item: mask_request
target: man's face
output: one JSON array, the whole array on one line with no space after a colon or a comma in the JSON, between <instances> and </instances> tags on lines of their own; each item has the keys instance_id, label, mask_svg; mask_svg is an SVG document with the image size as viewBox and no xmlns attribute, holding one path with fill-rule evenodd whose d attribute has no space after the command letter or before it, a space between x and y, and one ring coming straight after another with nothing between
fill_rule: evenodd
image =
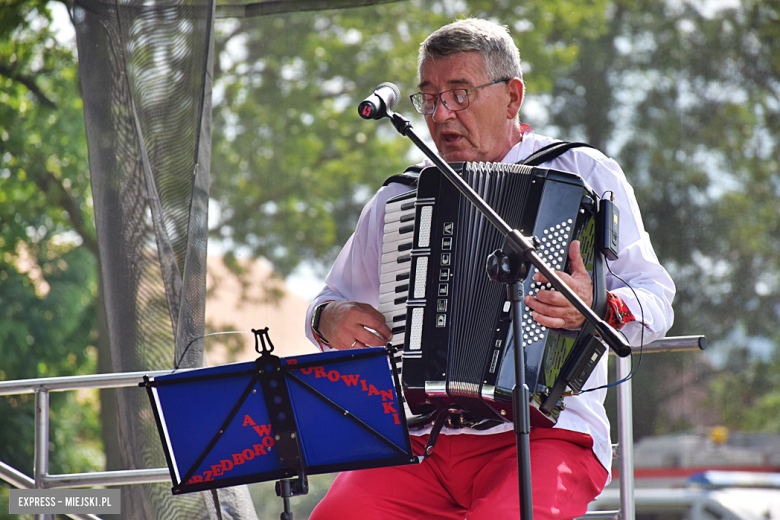
<instances>
[{"instance_id":1,"label":"man's face","mask_svg":"<svg viewBox=\"0 0 780 520\"><path fill-rule=\"evenodd\" d=\"M435 113L425 116L428 128L440 155L448 162L468 161L499 162L515 143L510 131L520 105L513 107L509 84L498 83L469 92L469 105L466 109L454 112L446 108L439 99ZM436 94L456 88L469 89L492 81L484 72L484 59L476 51L430 60L422 68L419 88L422 93Z\"/></svg>"}]
</instances>

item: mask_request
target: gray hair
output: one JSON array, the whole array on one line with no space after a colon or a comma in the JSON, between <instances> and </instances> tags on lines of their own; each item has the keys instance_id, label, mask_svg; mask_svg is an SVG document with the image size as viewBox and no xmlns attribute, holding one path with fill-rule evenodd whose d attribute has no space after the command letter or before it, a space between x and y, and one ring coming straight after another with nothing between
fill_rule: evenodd
<instances>
[{"instance_id":1,"label":"gray hair","mask_svg":"<svg viewBox=\"0 0 780 520\"><path fill-rule=\"evenodd\" d=\"M475 18L470 18L454 22L439 29L430 35L420 46L418 58L418 79L425 64L429 60L439 57L448 57L458 53L477 52L485 59L485 72L489 79L496 80L507 78L517 78L522 80L522 71L519 51L509 33L508 27L499 25L489 21Z\"/></svg>"}]
</instances>

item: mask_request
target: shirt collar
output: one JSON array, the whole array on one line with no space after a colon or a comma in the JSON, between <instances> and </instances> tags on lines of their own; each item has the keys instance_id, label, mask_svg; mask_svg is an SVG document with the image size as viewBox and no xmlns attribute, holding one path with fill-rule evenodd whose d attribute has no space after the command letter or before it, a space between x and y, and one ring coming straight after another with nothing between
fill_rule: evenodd
<instances>
[{"instance_id":1,"label":"shirt collar","mask_svg":"<svg viewBox=\"0 0 780 520\"><path fill-rule=\"evenodd\" d=\"M501 161L503 163L518 163L533 153L534 143L535 139L533 129L529 124L521 123L522 137L519 143L513 146Z\"/></svg>"}]
</instances>

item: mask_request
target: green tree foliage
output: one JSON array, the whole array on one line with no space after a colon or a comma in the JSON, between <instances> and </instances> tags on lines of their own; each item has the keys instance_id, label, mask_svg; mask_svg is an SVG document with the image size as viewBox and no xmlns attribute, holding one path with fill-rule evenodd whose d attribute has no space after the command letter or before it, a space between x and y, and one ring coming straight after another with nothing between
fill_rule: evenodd
<instances>
[{"instance_id":1,"label":"green tree foliage","mask_svg":"<svg viewBox=\"0 0 780 520\"><path fill-rule=\"evenodd\" d=\"M50 30L51 17L44 1L6 3L0 13L0 360L0 380L62 376L95 372L97 353L95 346L96 248L91 206L81 98L78 85L78 69L73 50L58 43ZM96 393L84 392L51 394L51 469L53 473L87 471L103 466ZM0 460L28 474L33 472L34 395L0 397Z\"/></svg>"},{"instance_id":2,"label":"green tree foliage","mask_svg":"<svg viewBox=\"0 0 780 520\"><path fill-rule=\"evenodd\" d=\"M727 426L777 429L776 421L754 417L751 409L757 402L777 403L777 377L759 384L754 376L777 365L745 356L752 344L777 344L779 291L778 275L780 244L778 237L778 157L777 142L780 91L777 30L778 3L747 1L734 8L705 13L696 3L618 1L610 4L602 35L575 37L580 53L570 72L558 79L551 96L551 121L565 136L585 138L616 156L635 188L647 227L659 257L677 283L675 326L669 334L707 334L711 345L730 345L736 332L743 331L732 357L741 360L727 363L711 384L718 397L709 403ZM659 385L658 381L684 379L696 361L689 354L650 361L639 379L639 434L661 433L659 426L670 422L658 419L669 385ZM738 386L746 377L754 384Z\"/></svg>"},{"instance_id":3,"label":"green tree foliage","mask_svg":"<svg viewBox=\"0 0 780 520\"><path fill-rule=\"evenodd\" d=\"M528 92L523 119L542 132L569 140L586 140L616 158L634 186L657 253L677 283L676 324L669 334L705 334L717 348L738 329L749 331L742 348L759 338L776 344L778 326L777 153L775 148L778 102L777 4L750 0L728 9L706 12L695 2L489 2L473 0L466 2L411 1L344 11L307 13L227 24L221 28L215 116L214 196L226 210L214 236L227 237L270 258L281 272L289 273L301 259L316 259L326 266L351 231L359 208L382 179L416 158L386 122L362 122L353 113L358 102L380 81L394 81L405 94L414 92L416 44L430 31L459 16L483 16L509 25L524 59ZM647 359L637 379L639 400L638 435L647 435L681 422L660 419L666 388L657 381L680 379L703 359L687 354ZM774 385L756 389L771 404ZM734 376L733 363L725 365L722 379ZM403 99L398 111L413 115L410 105ZM724 413L723 421L736 428L740 422ZM422 121L413 119L416 128L425 134ZM745 410L735 393L730 399ZM697 384L709 384L703 374Z\"/></svg>"},{"instance_id":4,"label":"green tree foliage","mask_svg":"<svg viewBox=\"0 0 780 520\"><path fill-rule=\"evenodd\" d=\"M399 136L388 121L364 121L356 115L357 105L382 81L394 82L404 94L397 110L409 117L415 114L407 96L416 91L416 56L419 43L431 32L464 12L449 2L409 1L348 10L298 13L218 24L212 172L212 195L222 209L220 224L213 229L213 237L229 240L271 260L278 272L286 276L304 259L328 266L353 230L360 209L387 176L398 173L422 155L410 152L409 141ZM603 10L599 5L577 8L572 20L554 14L571 10L569 2L528 2L520 9L511 3L473 2L472 13L499 16L516 11L523 13L517 19L557 31L556 42L548 44L545 31L519 32L519 37L530 52L537 51L534 80L543 85L551 83L544 72L572 59L563 42L574 26L590 26ZM428 134L421 118L411 118L420 135Z\"/></svg>"},{"instance_id":5,"label":"green tree foliage","mask_svg":"<svg viewBox=\"0 0 780 520\"><path fill-rule=\"evenodd\" d=\"M357 118L356 108L359 96L366 97L381 79L391 81L414 78L414 64L408 60L419 34L415 27L400 21L404 28L385 31L380 26L389 16L397 20L399 5L331 12L291 14L218 25L218 65L214 122L212 165L212 195L224 210L214 235L251 248L253 253L270 258L279 274L288 275L302 259L330 261L352 231L359 210L383 179L404 168L408 146L390 134L388 127Z\"/></svg>"}]
</instances>

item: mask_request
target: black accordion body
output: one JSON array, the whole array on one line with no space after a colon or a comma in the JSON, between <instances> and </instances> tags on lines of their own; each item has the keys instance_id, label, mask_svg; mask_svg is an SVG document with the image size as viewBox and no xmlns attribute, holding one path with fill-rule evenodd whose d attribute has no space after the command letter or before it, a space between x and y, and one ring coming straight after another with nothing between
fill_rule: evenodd
<instances>
[{"instance_id":1,"label":"black accordion body","mask_svg":"<svg viewBox=\"0 0 780 520\"><path fill-rule=\"evenodd\" d=\"M485 271L488 254L503 247L504 238L435 166L421 171L416 190L396 197L387 202L379 306L394 334L393 346L403 346L401 368L405 399L413 414L427 416L442 407L456 406L477 419L512 420L512 391L515 385L513 332L505 285L490 281ZM603 255L595 248L598 198L579 176L550 169L499 163L454 163L452 168L515 230L538 239L538 252L553 269L568 271L568 251L571 240L580 240L583 259L594 282L594 311L603 317L607 306ZM549 330L537 324L524 306L521 344L525 350L525 378L531 394L532 422L541 425L553 425L563 407L562 394L567 388L578 393L606 349L587 324L579 331ZM524 295L533 294L543 285L532 281L536 269L532 267L523 284Z\"/></svg>"}]
</instances>

